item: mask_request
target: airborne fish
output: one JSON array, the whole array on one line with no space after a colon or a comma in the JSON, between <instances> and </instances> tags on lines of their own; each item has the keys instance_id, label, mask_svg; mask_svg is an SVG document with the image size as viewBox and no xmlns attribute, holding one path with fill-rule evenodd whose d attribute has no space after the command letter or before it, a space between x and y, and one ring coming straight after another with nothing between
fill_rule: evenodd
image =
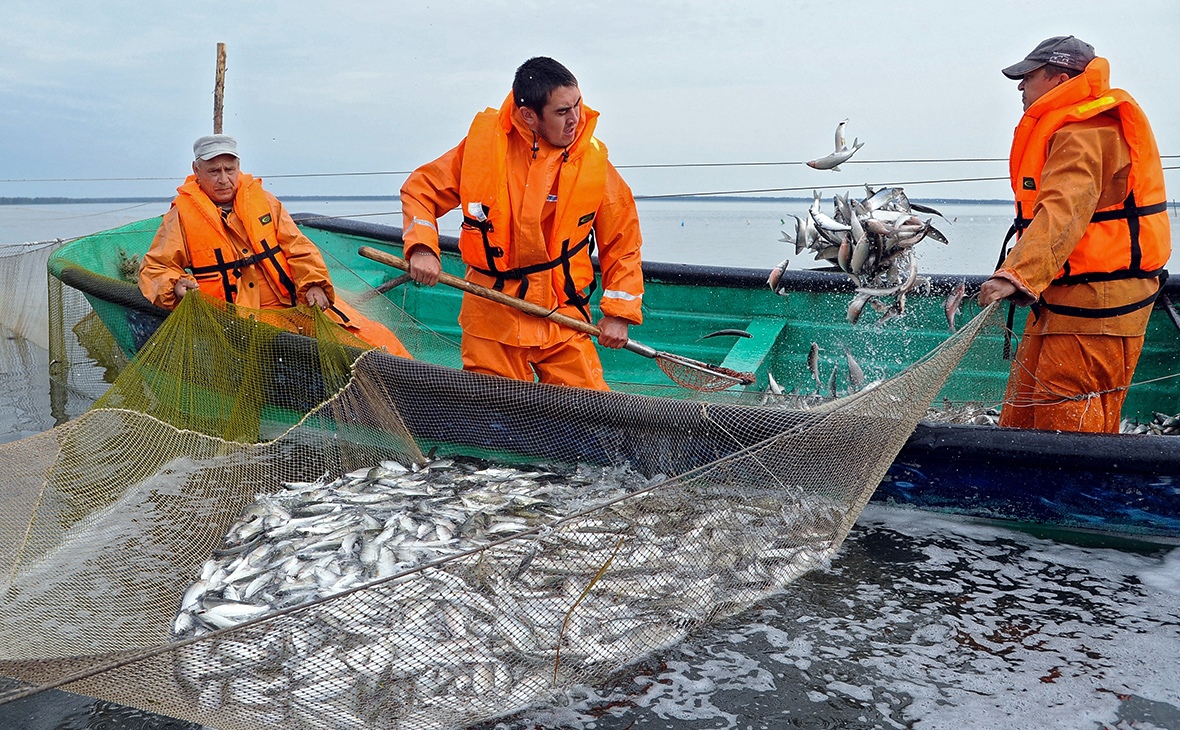
<instances>
[{"instance_id":1,"label":"airborne fish","mask_svg":"<svg viewBox=\"0 0 1180 730\"><path fill-rule=\"evenodd\" d=\"M786 294L786 289L782 277L788 265L789 261L785 259L773 268L768 277L767 284L775 294Z\"/></svg>"},{"instance_id":2,"label":"airborne fish","mask_svg":"<svg viewBox=\"0 0 1180 730\"><path fill-rule=\"evenodd\" d=\"M784 232L784 241L795 244L797 250L814 251L816 261L825 261L832 266L825 271L844 271L853 282L857 295L849 306L847 318L851 324L858 320L866 303L880 312L892 311L897 317L905 313L904 299L911 291L929 289L929 279L918 275L914 246L928 237L946 244L947 238L931 222L914 215L916 210L938 215L936 210L911 203L902 188L897 187L874 190L866 186L867 197L855 202L843 194L835 196L833 209L830 215L824 211L819 191L813 192L813 200L804 216L796 216L796 233L793 238ZM768 282L777 292L781 286L781 264L771 274ZM881 297L896 297L893 307L879 306ZM881 317L876 324L882 324L887 318Z\"/></svg>"},{"instance_id":3,"label":"airborne fish","mask_svg":"<svg viewBox=\"0 0 1180 730\"><path fill-rule=\"evenodd\" d=\"M818 386L822 387L822 382L820 378L818 367L818 353L822 350L817 343L812 342L809 351L807 361L809 369L816 381Z\"/></svg>"},{"instance_id":4,"label":"airborne fish","mask_svg":"<svg viewBox=\"0 0 1180 730\"><path fill-rule=\"evenodd\" d=\"M840 171L839 165L851 158L864 144L855 139L851 149L845 144L844 129L849 119L844 119L838 124L835 134L835 148L834 152L826 156L809 161L807 165L815 169L828 169L836 171Z\"/></svg>"},{"instance_id":5,"label":"airborne fish","mask_svg":"<svg viewBox=\"0 0 1180 730\"><path fill-rule=\"evenodd\" d=\"M961 303L965 296L965 280L961 280L957 286L948 296L944 302L944 307L949 327L952 333L956 331L955 320L960 308Z\"/></svg>"},{"instance_id":6,"label":"airborne fish","mask_svg":"<svg viewBox=\"0 0 1180 730\"><path fill-rule=\"evenodd\" d=\"M851 353L849 347L844 347L848 368L850 385L853 391L857 391L864 385L865 377L863 370Z\"/></svg>"}]
</instances>

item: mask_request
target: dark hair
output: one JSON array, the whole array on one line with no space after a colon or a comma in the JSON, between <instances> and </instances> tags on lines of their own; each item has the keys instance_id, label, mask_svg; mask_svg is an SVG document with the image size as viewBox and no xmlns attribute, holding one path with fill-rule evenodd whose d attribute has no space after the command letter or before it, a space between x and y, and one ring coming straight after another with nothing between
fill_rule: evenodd
<instances>
[{"instance_id":1,"label":"dark hair","mask_svg":"<svg viewBox=\"0 0 1180 730\"><path fill-rule=\"evenodd\" d=\"M551 58L545 57L534 57L524 62L516 71L513 83L513 97L517 107L527 107L541 114L553 90L562 87L579 85L576 78L566 67Z\"/></svg>"},{"instance_id":2,"label":"dark hair","mask_svg":"<svg viewBox=\"0 0 1180 730\"><path fill-rule=\"evenodd\" d=\"M1069 68L1053 64L1047 64L1042 67L1046 76L1055 76L1064 72L1070 78L1074 78L1082 73L1082 71Z\"/></svg>"}]
</instances>

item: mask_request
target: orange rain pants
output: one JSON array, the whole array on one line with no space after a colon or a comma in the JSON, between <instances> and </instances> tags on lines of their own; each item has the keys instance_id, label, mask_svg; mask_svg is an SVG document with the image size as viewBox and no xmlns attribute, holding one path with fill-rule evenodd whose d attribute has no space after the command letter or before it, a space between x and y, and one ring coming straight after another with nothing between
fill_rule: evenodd
<instances>
[{"instance_id":1,"label":"orange rain pants","mask_svg":"<svg viewBox=\"0 0 1180 730\"><path fill-rule=\"evenodd\" d=\"M1120 412L1132 377L1144 343L1144 336L1128 337L1107 335L1043 334L1025 333L1013 362L1004 403L999 422L1000 426L1048 430L1118 433L1120 429Z\"/></svg>"},{"instance_id":2,"label":"orange rain pants","mask_svg":"<svg viewBox=\"0 0 1180 730\"><path fill-rule=\"evenodd\" d=\"M464 334L461 344L461 352L464 370L512 378L532 382L539 377L540 382L607 391L608 387L604 379L603 370L595 345L589 335L578 333L568 340L549 347L509 346L499 342Z\"/></svg>"}]
</instances>

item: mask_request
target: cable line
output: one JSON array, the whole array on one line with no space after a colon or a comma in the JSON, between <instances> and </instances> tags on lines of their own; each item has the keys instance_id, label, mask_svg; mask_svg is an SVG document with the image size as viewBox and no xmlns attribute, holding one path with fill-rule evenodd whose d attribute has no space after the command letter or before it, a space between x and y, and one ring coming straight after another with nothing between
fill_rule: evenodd
<instances>
[{"instance_id":1,"label":"cable line","mask_svg":"<svg viewBox=\"0 0 1180 730\"><path fill-rule=\"evenodd\" d=\"M636 195L635 200L645 200L690 197L711 196L779 192L794 192L805 191L835 187L861 187L857 185L815 185L775 188L752 189L651 195ZM909 185L967 182L994 181L1008 181L1008 176L996 177L964 178L936 180L925 180L883 183L868 183L873 187L895 187Z\"/></svg>"},{"instance_id":2,"label":"cable line","mask_svg":"<svg viewBox=\"0 0 1180 730\"><path fill-rule=\"evenodd\" d=\"M669 163L631 164L615 165L616 169L673 169L696 168L749 167L787 166L805 164L806 161L766 161L762 162ZM0 179L0 183L91 182L152 182L181 180L181 176L161 177L100 177L78 178L16 178ZM1007 158L970 157L966 158L903 158L888 160L849 160L841 164L920 164L998 162L1008 162ZM409 175L413 170L396 170L392 171L367 171L273 174L259 176L270 179L350 177ZM1160 155L1161 159L1180 159L1180 155Z\"/></svg>"},{"instance_id":3,"label":"cable line","mask_svg":"<svg viewBox=\"0 0 1180 730\"><path fill-rule=\"evenodd\" d=\"M820 189L837 188L852 188L861 187L860 183L847 185L814 185L771 188L697 192L649 195L635 195L635 200L648 200L693 197L713 196L781 192L796 192ZM990 177L939 179L917 180L882 183L864 183L874 188L934 184L994 181L1009 181L1009 176L996 176ZM1162 170L1171 170L1180 169L1180 166L1164 166Z\"/></svg>"},{"instance_id":4,"label":"cable line","mask_svg":"<svg viewBox=\"0 0 1180 730\"><path fill-rule=\"evenodd\" d=\"M733 167L779 166L799 165L804 164L808 161L774 161L770 162L703 163L671 163L616 165L616 169L653 169L686 168ZM939 163L988 162L1007 162L1007 158L957 158L935 159L916 159L872 160L848 160L840 164L904 164Z\"/></svg>"}]
</instances>

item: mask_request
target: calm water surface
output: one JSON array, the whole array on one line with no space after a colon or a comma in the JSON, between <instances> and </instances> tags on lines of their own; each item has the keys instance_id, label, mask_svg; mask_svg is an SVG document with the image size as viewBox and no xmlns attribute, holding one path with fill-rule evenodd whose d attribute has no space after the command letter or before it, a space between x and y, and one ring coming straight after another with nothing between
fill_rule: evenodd
<instances>
[{"instance_id":1,"label":"calm water surface","mask_svg":"<svg viewBox=\"0 0 1180 730\"><path fill-rule=\"evenodd\" d=\"M962 728L985 727L1070 728L1180 728L1180 552L1161 545L1129 544L1098 546L1068 537L1045 539L999 525L870 505L831 564L796 581L782 595L690 639L676 649L634 667L603 687L577 689L554 704L484 728L507 730L556 727L599 730L633 728ZM646 258L767 268L793 252L778 242L781 217L806 210L807 202L687 203L641 202ZM37 730L193 730L196 726L77 696L54 692L0 707L0 728ZM0 442L15 440L54 426L48 395L48 354L23 339L5 336L0 344ZM922 269L927 272L985 273L991 269L1007 222L1008 206L943 205L949 247L926 241ZM136 206L0 206L0 243L80 235L161 213L166 204ZM390 203L300 203L292 208L327 215L390 213ZM398 224L400 215L366 215L363 219Z\"/></svg>"}]
</instances>

